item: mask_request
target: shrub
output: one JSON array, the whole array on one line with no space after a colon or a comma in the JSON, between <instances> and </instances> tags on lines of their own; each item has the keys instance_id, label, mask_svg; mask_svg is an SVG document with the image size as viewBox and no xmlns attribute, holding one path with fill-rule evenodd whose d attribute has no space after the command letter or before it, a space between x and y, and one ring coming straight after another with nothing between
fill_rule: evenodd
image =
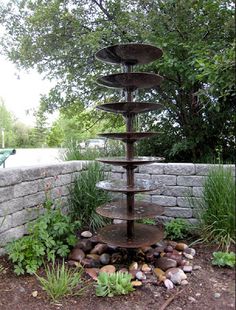
<instances>
[{"instance_id":1,"label":"shrub","mask_svg":"<svg viewBox=\"0 0 236 310\"><path fill-rule=\"evenodd\" d=\"M95 230L109 222L110 221L106 219L97 214L95 210L99 206L109 201L110 200L110 196L108 192L96 188L96 183L100 181L105 179L105 174L100 164L98 163L89 163L86 170L81 172L79 176L76 179L74 185L70 189L70 194L69 213L73 219L79 219L83 226L87 226L91 229Z\"/></svg>"},{"instance_id":2,"label":"shrub","mask_svg":"<svg viewBox=\"0 0 236 310\"><path fill-rule=\"evenodd\" d=\"M193 202L195 208L199 208L199 218L201 235L203 240L209 242L214 242L220 246L218 247L228 251L231 243L235 243L235 188L234 179L231 170L227 169L222 166L219 166L211 170L204 184L203 199L199 202Z\"/></svg>"},{"instance_id":3,"label":"shrub","mask_svg":"<svg viewBox=\"0 0 236 310\"><path fill-rule=\"evenodd\" d=\"M42 288L46 291L49 296L54 302L59 300L61 298L70 295L76 295L81 294L83 289L77 286L82 283L81 276L83 272L82 268L74 270L70 269L66 267L64 261L60 264L55 265L54 260L52 266L53 267L45 266L45 270L46 276L42 277L36 274L36 276L40 283ZM76 287L78 289L75 291Z\"/></svg>"},{"instance_id":4,"label":"shrub","mask_svg":"<svg viewBox=\"0 0 236 310\"><path fill-rule=\"evenodd\" d=\"M174 219L164 225L164 230L165 236L166 238L170 238L171 240L175 240L182 239L187 237L190 231L190 227L187 221L183 219Z\"/></svg>"},{"instance_id":5,"label":"shrub","mask_svg":"<svg viewBox=\"0 0 236 310\"><path fill-rule=\"evenodd\" d=\"M217 251L219 252L213 252L213 256L212 263L213 265L222 266L227 266L233 268L235 265L235 253L231 252L223 252Z\"/></svg>"},{"instance_id":6,"label":"shrub","mask_svg":"<svg viewBox=\"0 0 236 310\"><path fill-rule=\"evenodd\" d=\"M113 297L114 295L118 295L127 294L130 292L134 291L134 289L131 282L131 277L132 277L129 273L125 272L126 273L118 272L109 274L107 273L101 272L98 277L97 282L96 291L96 295L102 297L108 296L109 297Z\"/></svg>"},{"instance_id":7,"label":"shrub","mask_svg":"<svg viewBox=\"0 0 236 310\"><path fill-rule=\"evenodd\" d=\"M45 204L47 207L44 214L39 216L35 221L28 226L29 235L23 237L8 244L6 248L10 258L14 264L14 272L18 275L26 273L34 274L42 264L44 259L53 260L55 256L66 257L70 251L70 247L74 246L77 240L75 235L75 231L80 225L79 221L72 223L69 217L63 214L59 208L53 209L48 201Z\"/></svg>"}]
</instances>

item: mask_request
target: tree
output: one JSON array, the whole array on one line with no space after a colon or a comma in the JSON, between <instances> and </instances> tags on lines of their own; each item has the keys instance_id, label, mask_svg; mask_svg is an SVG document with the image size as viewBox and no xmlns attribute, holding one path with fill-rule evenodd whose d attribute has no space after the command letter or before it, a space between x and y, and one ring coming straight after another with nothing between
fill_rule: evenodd
<instances>
[{"instance_id":1,"label":"tree","mask_svg":"<svg viewBox=\"0 0 236 310\"><path fill-rule=\"evenodd\" d=\"M7 109L1 97L0 98L0 147L2 147L2 130L4 130L4 143L6 148L13 147L15 146L15 135L13 129L13 123L14 121L13 116Z\"/></svg>"},{"instance_id":2,"label":"tree","mask_svg":"<svg viewBox=\"0 0 236 310\"><path fill-rule=\"evenodd\" d=\"M63 107L64 111L70 106L87 107L105 101L115 100L119 96L96 86L95 80L97 75L107 74L120 68L112 68L95 61L94 54L100 47L121 42L140 42L149 43L162 47L164 51L164 57L158 61L139 69L161 73L165 79L161 86L151 92L152 99L164 104L165 109L161 116L154 113L140 118L142 128L158 130L159 134L154 143L144 143L152 155L161 153L171 160L196 161L215 154L221 148L224 159L229 159L235 142L232 139L234 121L232 117L234 110L232 103L235 98L235 90L231 80L234 73L234 57L232 51L234 36L234 15L232 2L225 0L164 0L125 0L104 1L100 0L74 0L30 1L17 0L9 2L8 7L2 7L0 15L1 21L6 31L2 44L4 53L20 67L28 68L35 67L50 79L57 79L58 83L42 101L45 109L50 110ZM150 96L140 91L139 96L140 100L149 100Z\"/></svg>"}]
</instances>

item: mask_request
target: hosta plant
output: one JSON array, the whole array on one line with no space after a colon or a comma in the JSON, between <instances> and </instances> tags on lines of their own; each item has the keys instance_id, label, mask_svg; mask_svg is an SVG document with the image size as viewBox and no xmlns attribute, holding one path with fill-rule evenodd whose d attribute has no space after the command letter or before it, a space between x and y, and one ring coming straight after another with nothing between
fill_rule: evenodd
<instances>
[{"instance_id":1,"label":"hosta plant","mask_svg":"<svg viewBox=\"0 0 236 310\"><path fill-rule=\"evenodd\" d=\"M236 262L235 253L233 252L223 252L219 251L217 252L213 252L213 255L212 264L215 265L222 267L224 267L224 266L233 268L234 267Z\"/></svg>"},{"instance_id":2,"label":"hosta plant","mask_svg":"<svg viewBox=\"0 0 236 310\"><path fill-rule=\"evenodd\" d=\"M131 283L131 278L132 276L128 273L117 272L109 274L107 273L101 272L98 277L97 282L96 291L96 295L102 297L109 296L107 297L112 297L116 295L120 295L127 294L133 291L134 291L134 289Z\"/></svg>"}]
</instances>

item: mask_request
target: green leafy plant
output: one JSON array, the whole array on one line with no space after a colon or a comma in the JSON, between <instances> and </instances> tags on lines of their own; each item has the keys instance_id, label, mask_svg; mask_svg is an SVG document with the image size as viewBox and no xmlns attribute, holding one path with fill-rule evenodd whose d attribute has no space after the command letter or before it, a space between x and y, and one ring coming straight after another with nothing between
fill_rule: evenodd
<instances>
[{"instance_id":1,"label":"green leafy plant","mask_svg":"<svg viewBox=\"0 0 236 310\"><path fill-rule=\"evenodd\" d=\"M105 179L105 173L102 168L100 164L96 163L89 163L86 168L86 170L81 172L70 189L70 196L69 213L74 220L79 219L84 227L86 226L91 229L95 230L109 222L110 221L106 219L97 214L95 210L99 206L109 201L111 196L105 191L101 190L96 187L96 183L100 181Z\"/></svg>"},{"instance_id":2,"label":"green leafy plant","mask_svg":"<svg viewBox=\"0 0 236 310\"><path fill-rule=\"evenodd\" d=\"M225 266L233 268L234 267L236 262L235 253L233 252L223 252L219 251L217 252L213 252L213 256L212 263L213 265L222 266L224 267Z\"/></svg>"},{"instance_id":3,"label":"green leafy plant","mask_svg":"<svg viewBox=\"0 0 236 310\"><path fill-rule=\"evenodd\" d=\"M101 272L98 277L97 282L96 291L96 295L102 297L108 296L109 297L113 297L114 295L118 295L127 294L133 291L134 291L134 289L131 283L131 277L132 277L129 273L125 272L126 273L118 272L112 273L110 274Z\"/></svg>"},{"instance_id":4,"label":"green leafy plant","mask_svg":"<svg viewBox=\"0 0 236 310\"><path fill-rule=\"evenodd\" d=\"M138 222L143 224L150 225L155 225L156 223L155 219L147 218L139 220L138 221Z\"/></svg>"},{"instance_id":5,"label":"green leafy plant","mask_svg":"<svg viewBox=\"0 0 236 310\"><path fill-rule=\"evenodd\" d=\"M186 220L182 219L174 219L164 225L164 230L165 236L166 238L170 238L172 240L176 240L186 238L190 232L190 228L189 224Z\"/></svg>"},{"instance_id":6,"label":"green leafy plant","mask_svg":"<svg viewBox=\"0 0 236 310\"><path fill-rule=\"evenodd\" d=\"M48 295L54 302L59 300L61 298L70 295L81 295L83 288L81 287L82 281L81 276L83 272L82 268L74 270L70 269L66 267L64 261L60 265L58 262L57 266L54 261L51 267L45 265L45 272L46 274L44 278L36 274L36 276L39 281L42 288L46 291Z\"/></svg>"},{"instance_id":7,"label":"green leafy plant","mask_svg":"<svg viewBox=\"0 0 236 310\"><path fill-rule=\"evenodd\" d=\"M226 168L219 164L217 167L210 170L207 178L204 184L203 195L202 200L192 201L194 207L199 210L199 230L201 231L202 241L211 242L218 244L219 248L228 251L230 245L235 243L235 187L234 178L231 170Z\"/></svg>"},{"instance_id":8,"label":"green leafy plant","mask_svg":"<svg viewBox=\"0 0 236 310\"><path fill-rule=\"evenodd\" d=\"M32 274L36 272L38 268L42 265L45 258L50 261L56 257L54 256L67 257L71 247L75 245L76 241L75 230L80 227L80 222L71 222L71 218L63 214L59 207L52 210L51 204L48 200L45 204L45 213L39 216L33 223L29 224L28 229L29 235L23 237L8 244L6 248L10 258L14 264L14 272L18 275L26 273Z\"/></svg>"}]
</instances>

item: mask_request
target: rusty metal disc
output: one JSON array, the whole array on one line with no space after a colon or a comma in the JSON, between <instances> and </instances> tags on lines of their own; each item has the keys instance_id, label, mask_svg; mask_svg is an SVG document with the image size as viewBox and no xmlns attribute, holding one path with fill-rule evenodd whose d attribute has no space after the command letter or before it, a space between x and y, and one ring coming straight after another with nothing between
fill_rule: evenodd
<instances>
[{"instance_id":1,"label":"rusty metal disc","mask_svg":"<svg viewBox=\"0 0 236 310\"><path fill-rule=\"evenodd\" d=\"M124 114L124 115L131 114L145 113L151 111L155 111L163 109L163 105L155 103L135 102L115 102L113 103L109 103L100 105L96 107L96 109L103 110L108 112Z\"/></svg>"},{"instance_id":2,"label":"rusty metal disc","mask_svg":"<svg viewBox=\"0 0 236 310\"><path fill-rule=\"evenodd\" d=\"M152 245L164 238L164 233L155 226L139 224L135 223L134 226L134 235L132 239L128 241L127 234L127 228L126 224L122 224L110 225L102 228L98 233L98 239L103 242L113 246L128 248L137 248L149 245Z\"/></svg>"},{"instance_id":3,"label":"rusty metal disc","mask_svg":"<svg viewBox=\"0 0 236 310\"><path fill-rule=\"evenodd\" d=\"M127 157L111 157L107 158L98 158L96 159L97 161L109 164L120 166L135 166L149 164L157 162L163 161L166 159L159 157L137 157L130 159L125 158Z\"/></svg>"},{"instance_id":4,"label":"rusty metal disc","mask_svg":"<svg viewBox=\"0 0 236 310\"><path fill-rule=\"evenodd\" d=\"M134 91L137 89L154 88L158 86L161 82L163 79L162 77L156 74L150 73L137 72L134 72L130 73L123 73L113 74L105 76L103 76L97 79L97 83L102 86L104 86L110 88L124 89L130 91Z\"/></svg>"},{"instance_id":5,"label":"rusty metal disc","mask_svg":"<svg viewBox=\"0 0 236 310\"><path fill-rule=\"evenodd\" d=\"M134 213L130 214L127 209L127 204L126 200L118 200L120 201L116 201L104 204L96 209L96 212L102 216L114 219L131 220L136 220L146 218L152 218L163 214L164 210L164 208L158 205L152 203L141 201L135 201L134 208Z\"/></svg>"},{"instance_id":6,"label":"rusty metal disc","mask_svg":"<svg viewBox=\"0 0 236 310\"><path fill-rule=\"evenodd\" d=\"M99 136L112 139L120 140L124 142L135 142L135 141L143 139L152 137L157 135L159 133L151 132L126 132L122 133L105 133L99 134Z\"/></svg>"},{"instance_id":7,"label":"rusty metal disc","mask_svg":"<svg viewBox=\"0 0 236 310\"><path fill-rule=\"evenodd\" d=\"M95 56L100 61L111 64L123 64L128 65L147 64L156 60L160 58L163 53L161 49L151 45L147 44L131 43L126 44L122 44L110 46L103 48L96 53Z\"/></svg>"},{"instance_id":8,"label":"rusty metal disc","mask_svg":"<svg viewBox=\"0 0 236 310\"><path fill-rule=\"evenodd\" d=\"M113 192L132 193L145 192L157 190L160 187L154 181L150 180L143 180L139 179L135 181L135 185L133 186L128 186L126 181L124 180L107 180L101 181L96 184L96 188L97 187L104 190Z\"/></svg>"}]
</instances>

